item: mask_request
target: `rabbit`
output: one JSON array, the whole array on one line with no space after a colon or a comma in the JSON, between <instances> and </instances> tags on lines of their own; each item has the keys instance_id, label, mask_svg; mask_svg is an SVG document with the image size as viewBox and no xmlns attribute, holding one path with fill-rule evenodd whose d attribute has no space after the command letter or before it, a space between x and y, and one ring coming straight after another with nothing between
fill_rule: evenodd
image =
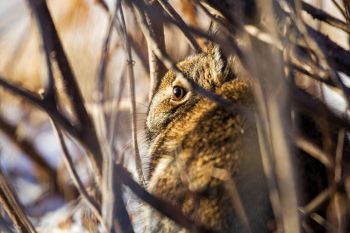
<instances>
[{"instance_id":1,"label":"rabbit","mask_svg":"<svg viewBox=\"0 0 350 233\"><path fill-rule=\"evenodd\" d=\"M235 59L226 59L218 46L212 44L207 46L205 52L191 56L176 64L182 73L202 87L240 106L237 111L233 111L193 91L184 80L173 71L169 70L160 81L154 93L149 105L145 127L146 140L148 145L149 167L149 175L147 181L147 190L160 199L166 200L179 207L183 214L198 224L213 232L269 232L268 222L272 219L269 192L260 153L254 116L255 108L250 83L243 73L237 67ZM145 209L146 221L144 232L156 233L189 232L151 207ZM238 195L234 194L236 189Z\"/></svg>"}]
</instances>

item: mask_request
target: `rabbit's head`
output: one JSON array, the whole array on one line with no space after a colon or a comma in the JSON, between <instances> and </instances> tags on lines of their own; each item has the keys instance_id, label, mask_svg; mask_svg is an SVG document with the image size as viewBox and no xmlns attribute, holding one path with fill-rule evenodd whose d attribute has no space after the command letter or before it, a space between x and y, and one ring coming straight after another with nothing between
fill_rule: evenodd
<instances>
[{"instance_id":1,"label":"rabbit's head","mask_svg":"<svg viewBox=\"0 0 350 233\"><path fill-rule=\"evenodd\" d=\"M165 75L160 82L154 93L148 110L148 114L146 124L146 132L150 140L162 131L170 121L179 116L185 111L190 111L191 107L197 102L199 97L196 93L192 91L190 85L182 77L178 77L174 71L170 70ZM231 77L229 74L229 69L227 65L226 60L222 55L220 50L217 46L209 45L204 53L192 56L181 62L177 65L184 75L191 79L204 88L208 90L213 91L216 87L220 86Z\"/></svg>"}]
</instances>

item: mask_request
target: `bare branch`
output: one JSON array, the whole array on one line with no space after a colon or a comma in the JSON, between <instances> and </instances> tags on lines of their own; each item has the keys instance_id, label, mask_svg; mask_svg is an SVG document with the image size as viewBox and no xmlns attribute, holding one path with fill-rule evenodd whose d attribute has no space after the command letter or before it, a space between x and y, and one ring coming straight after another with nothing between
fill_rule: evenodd
<instances>
[{"instance_id":1,"label":"bare branch","mask_svg":"<svg viewBox=\"0 0 350 233\"><path fill-rule=\"evenodd\" d=\"M332 63L332 67L336 70L343 72L349 76L350 76L350 68L348 64L350 64L350 56L349 52L331 40L325 35L309 27L306 28L314 40L319 42L318 43L322 45L320 47L325 54Z\"/></svg>"},{"instance_id":2,"label":"bare branch","mask_svg":"<svg viewBox=\"0 0 350 233\"><path fill-rule=\"evenodd\" d=\"M307 205L302 208L300 208L300 212L301 212L304 218L309 215L311 214L319 208L321 207L321 205L331 198L332 194L334 194L335 190L335 188L331 186L317 195L314 199L310 201Z\"/></svg>"},{"instance_id":3,"label":"bare branch","mask_svg":"<svg viewBox=\"0 0 350 233\"><path fill-rule=\"evenodd\" d=\"M285 0L278 0L279 3L282 9L283 9L290 14L290 18L295 22L296 27L299 31L308 47L316 54L320 62L321 66L329 70L330 76L337 85L343 90L343 94L349 106L350 89L344 85L338 74L333 68L336 68L331 56L327 56L327 49L324 44L319 42L315 37L316 31L304 23L301 15L302 5L300 0L295 1L293 6Z\"/></svg>"},{"instance_id":4,"label":"bare branch","mask_svg":"<svg viewBox=\"0 0 350 233\"><path fill-rule=\"evenodd\" d=\"M213 232L197 224L193 221L184 216L181 210L177 207L166 201L159 199L155 197L149 193L142 187L132 179L131 175L125 169L123 166L116 164L116 172L118 176L122 183L130 188L140 199L154 208L163 214L167 217L175 221L176 223L192 232L204 233L208 233Z\"/></svg>"},{"instance_id":5,"label":"bare branch","mask_svg":"<svg viewBox=\"0 0 350 233\"><path fill-rule=\"evenodd\" d=\"M8 182L2 171L0 169L0 201L2 205L19 231L25 233L36 233L36 231L34 227L24 212L18 200L13 191L13 189Z\"/></svg>"},{"instance_id":6,"label":"bare branch","mask_svg":"<svg viewBox=\"0 0 350 233\"><path fill-rule=\"evenodd\" d=\"M350 33L350 26L346 23L330 15L324 11L315 7L311 5L306 2L302 1L302 6L304 10L312 16L317 19L325 22L348 33Z\"/></svg>"},{"instance_id":7,"label":"bare branch","mask_svg":"<svg viewBox=\"0 0 350 233\"><path fill-rule=\"evenodd\" d=\"M194 37L190 34L188 30L185 30L186 26L186 24L181 17L171 5L167 0L158 0L158 1L162 6L167 13L175 20L179 22L177 23L182 26L178 28L183 32L183 33L191 46L196 52L200 52L202 51L200 47Z\"/></svg>"},{"instance_id":8,"label":"bare branch","mask_svg":"<svg viewBox=\"0 0 350 233\"><path fill-rule=\"evenodd\" d=\"M84 105L84 101L67 57L65 53L57 32L46 2L43 0L28 0L29 3L37 19L42 33L43 41L49 53L53 55L57 61L58 66L62 74L63 83L68 94L77 118L79 119L80 129L82 132L78 138L82 140L84 145L90 149L92 153L92 159L94 166L94 168L99 176L101 174L102 160L101 150L99 146L95 129L92 121ZM57 120L53 117L54 120Z\"/></svg>"},{"instance_id":9,"label":"bare branch","mask_svg":"<svg viewBox=\"0 0 350 233\"><path fill-rule=\"evenodd\" d=\"M231 199L232 205L237 212L239 216L243 222L247 230L247 232L252 233L252 229L251 229L249 221L243 204L236 184L232 178L231 179L231 175L227 170L216 168L214 168L212 172L212 176L221 180L224 181L225 187L228 191L230 195Z\"/></svg>"},{"instance_id":10,"label":"bare branch","mask_svg":"<svg viewBox=\"0 0 350 233\"><path fill-rule=\"evenodd\" d=\"M6 81L6 78L0 76L0 86L4 87L5 89L9 91L15 95L20 96L41 108L45 108L41 98L37 95L25 89L14 84L9 83L11 82Z\"/></svg>"},{"instance_id":11,"label":"bare branch","mask_svg":"<svg viewBox=\"0 0 350 233\"><path fill-rule=\"evenodd\" d=\"M122 97L124 90L125 78L126 68L127 64L123 66L123 69L119 78L118 93L118 94L115 105L112 107L112 111L110 119L110 127L111 131L110 132L109 141L110 145L114 148L115 137L116 138L117 138L118 132L117 123L119 119L119 115L120 111L119 108Z\"/></svg>"},{"instance_id":12,"label":"bare branch","mask_svg":"<svg viewBox=\"0 0 350 233\"><path fill-rule=\"evenodd\" d=\"M106 0L95 0L95 3L99 4L102 8L108 12L109 10L109 8L106 2L104 1Z\"/></svg>"},{"instance_id":13,"label":"bare branch","mask_svg":"<svg viewBox=\"0 0 350 233\"><path fill-rule=\"evenodd\" d=\"M122 6L119 7L121 29L124 36L123 36L126 49L128 58L128 74L129 82L131 107L132 123L132 133L133 147L135 155L136 162L136 166L139 180L140 180L141 184L145 185L145 180L144 175L142 169L142 163L139 151L138 145L137 134L136 122L136 118L135 85L135 80L133 66L133 61L131 48L128 39L125 21Z\"/></svg>"},{"instance_id":14,"label":"bare branch","mask_svg":"<svg viewBox=\"0 0 350 233\"><path fill-rule=\"evenodd\" d=\"M150 80L149 99L153 96L155 89L158 85L161 79L167 71L162 62L156 55L153 50L151 44L146 37L147 43L148 56L149 66ZM164 24L156 15L150 14L146 12L145 15L149 32L150 32L160 48L165 51L166 47L165 47ZM156 9L160 11L160 6L158 0L150 2L152 9Z\"/></svg>"},{"instance_id":15,"label":"bare branch","mask_svg":"<svg viewBox=\"0 0 350 233\"><path fill-rule=\"evenodd\" d=\"M347 15L345 11L341 6L336 0L331 0L332 2L343 16L346 20L347 16Z\"/></svg>"},{"instance_id":16,"label":"bare branch","mask_svg":"<svg viewBox=\"0 0 350 233\"><path fill-rule=\"evenodd\" d=\"M159 48L155 39L149 31L147 25L146 20L143 14L141 9L148 8L139 1L137 0L133 0L137 13L137 17L141 28L144 34L147 39L151 43L152 49L157 56L157 57L161 59L164 64L168 69L172 69L177 75L180 78L184 80L184 84L186 82L190 89L192 89L201 95L219 104L229 111L234 111L241 106L237 104L227 100L216 94L203 88L194 81L185 75L169 57L166 53ZM200 34L208 36L205 32ZM199 31L195 31L199 33Z\"/></svg>"},{"instance_id":17,"label":"bare branch","mask_svg":"<svg viewBox=\"0 0 350 233\"><path fill-rule=\"evenodd\" d=\"M106 75L106 71L107 65L109 58L109 52L110 42L115 21L116 17L116 13L114 13L114 15L110 17L109 21L110 21L108 28L107 34L104 41L102 49L99 67L98 82L98 101L103 105L104 100L105 96L104 95L104 91Z\"/></svg>"},{"instance_id":18,"label":"bare branch","mask_svg":"<svg viewBox=\"0 0 350 233\"><path fill-rule=\"evenodd\" d=\"M306 138L301 135L296 135L295 138L295 142L298 147L308 153L308 154L316 159L322 163L323 165L329 169L333 169L334 168L334 164L333 160L331 160L332 157L324 152L324 151L311 142Z\"/></svg>"},{"instance_id":19,"label":"bare branch","mask_svg":"<svg viewBox=\"0 0 350 233\"><path fill-rule=\"evenodd\" d=\"M78 139L85 147L89 149L93 156L92 159L93 163L95 166L94 168L97 172L97 174L100 174L101 170L98 165L99 165L101 154L99 146L97 142L96 136L93 128L87 129L92 134L86 134L86 132L82 132L81 127L75 127L62 113L58 111L56 103L52 102L52 99L43 99L27 90L23 88L15 86L15 85L8 82L4 78L0 77L0 86L4 87L7 90L18 96L19 96L30 102L46 112L50 117L68 132L74 137ZM89 127L85 126L84 129ZM96 160L96 164L94 163Z\"/></svg>"},{"instance_id":20,"label":"bare branch","mask_svg":"<svg viewBox=\"0 0 350 233\"><path fill-rule=\"evenodd\" d=\"M140 42L136 41L136 40L133 36L129 35L128 39L131 46L132 46L133 50L135 53L139 58L144 69L144 70L148 70L149 66L149 63L147 55L147 49L144 48Z\"/></svg>"},{"instance_id":21,"label":"bare branch","mask_svg":"<svg viewBox=\"0 0 350 233\"><path fill-rule=\"evenodd\" d=\"M36 17L39 24L41 30L44 43L47 47L50 53L53 53L56 59L62 75L66 90L71 98L74 108L76 115L81 121L81 123L85 123L92 122L84 106L84 101L82 97L74 75L66 55L63 48L47 5L45 0L28 0L29 3Z\"/></svg>"},{"instance_id":22,"label":"bare branch","mask_svg":"<svg viewBox=\"0 0 350 233\"><path fill-rule=\"evenodd\" d=\"M32 162L37 166L40 171L38 174L38 178L39 180L43 177L40 177L40 172L44 172L45 173L45 177L47 177L51 178L50 181L50 186L54 189L52 190L57 191L59 190L59 186L57 182L57 171L49 165L49 163L45 160L44 160L42 155L36 149L28 139L20 137L18 137L17 132L18 131L16 126L12 125L8 122L2 117L0 115L0 128L1 130L9 139L13 141L15 145L19 147Z\"/></svg>"},{"instance_id":23,"label":"bare branch","mask_svg":"<svg viewBox=\"0 0 350 233\"><path fill-rule=\"evenodd\" d=\"M96 200L89 195L84 186L82 181L80 179L78 174L76 170L68 149L61 131L58 127L53 121L52 123L53 127L55 130L60 143L61 147L63 151L63 159L66 167L74 184L83 198L83 199L88 205L91 209L97 219L103 224L103 220L100 214L101 212L101 208L97 202Z\"/></svg>"},{"instance_id":24,"label":"bare branch","mask_svg":"<svg viewBox=\"0 0 350 233\"><path fill-rule=\"evenodd\" d=\"M114 164L113 163L114 170L113 168L114 175L113 173L114 183L114 193L116 194L115 198L114 207L114 217L117 218L117 225L119 229L119 232L128 233L134 233L134 230L130 220L130 217L127 210L125 204L124 206L122 183L123 185L121 177L120 179L120 174ZM114 232L118 232L118 228L117 230L115 226Z\"/></svg>"},{"instance_id":25,"label":"bare branch","mask_svg":"<svg viewBox=\"0 0 350 233\"><path fill-rule=\"evenodd\" d=\"M342 166L343 160L342 161L343 157L344 144L345 136L345 131L344 129L340 129L338 133L337 143L335 160L334 175L334 181L337 185L342 179L342 170L343 164Z\"/></svg>"}]
</instances>

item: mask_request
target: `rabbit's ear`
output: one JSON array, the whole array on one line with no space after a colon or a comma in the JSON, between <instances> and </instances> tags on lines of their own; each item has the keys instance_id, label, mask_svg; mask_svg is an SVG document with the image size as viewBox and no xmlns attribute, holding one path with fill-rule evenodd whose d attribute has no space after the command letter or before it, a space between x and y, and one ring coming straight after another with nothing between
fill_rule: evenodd
<instances>
[{"instance_id":1,"label":"rabbit's ear","mask_svg":"<svg viewBox=\"0 0 350 233\"><path fill-rule=\"evenodd\" d=\"M214 80L217 84L221 84L226 81L226 77L228 76L229 69L227 59L223 54L220 48L217 44L211 42L207 45L206 49L206 53L210 59L212 64L211 68L214 74L214 76L216 80Z\"/></svg>"},{"instance_id":2,"label":"rabbit's ear","mask_svg":"<svg viewBox=\"0 0 350 233\"><path fill-rule=\"evenodd\" d=\"M212 58L215 64L216 70L216 72L220 73L221 72L224 70L227 64L227 60L225 56L223 54L219 46L218 45L211 42L210 42L207 47L206 50L207 54Z\"/></svg>"}]
</instances>

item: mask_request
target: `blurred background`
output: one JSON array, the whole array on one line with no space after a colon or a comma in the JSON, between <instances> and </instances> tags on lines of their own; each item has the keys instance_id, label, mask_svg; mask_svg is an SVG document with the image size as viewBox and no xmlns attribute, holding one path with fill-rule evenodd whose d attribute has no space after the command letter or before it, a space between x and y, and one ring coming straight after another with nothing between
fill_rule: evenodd
<instances>
[{"instance_id":1,"label":"blurred background","mask_svg":"<svg viewBox=\"0 0 350 233\"><path fill-rule=\"evenodd\" d=\"M60 230L71 227L65 217L69 214L70 202L76 199L77 194L63 164L61 147L47 115L23 100L12 95L0 87L0 165L3 172L8 177L25 209L35 224L44 228L55 224ZM60 37L88 108L91 112L96 106L98 93L97 82L103 45L108 33L110 15L101 2L90 0L47 0L48 5ZM0 0L0 76L17 85L37 93L45 88L47 72L41 39L36 21L26 0ZM118 107L119 117L115 127L110 128L112 119L107 119L107 130L119 132L113 144L117 153L124 155L125 163L130 170L135 172L134 159L130 151L131 141L130 98L126 74L127 59L122 39L113 29L108 56L106 74L105 101L104 106L107 116L121 97ZM128 7L125 12L128 30L133 44L133 65L135 73L135 80L138 136L140 143L141 155L145 154L142 132L150 91L150 82L148 53L145 39ZM178 61L195 52L189 45L181 32L172 25L165 25L165 39L167 51L174 61ZM209 29L210 20L199 8L195 8L190 0L171 0L171 4L188 24L201 28L205 31ZM91 166L82 147L69 137L68 144L80 175L87 184L92 180ZM349 50L349 38L344 32L314 20L305 13L306 22L326 34L345 49ZM333 90L325 88L325 99L330 106L338 111L345 111L345 101ZM335 17L342 19L342 15L332 0L307 0L314 5L325 10ZM64 106L67 98L62 91L62 83L58 83L58 90ZM106 0L107 7L112 10L115 4L114 0ZM52 64L55 77L61 75L56 64ZM24 153L18 142L31 151L31 155ZM78 228L70 228L70 232L82 232ZM143 163L147 164L147 158L142 156ZM204 42L198 38L199 44ZM66 112L72 111L67 107ZM62 212L55 212L58 208Z\"/></svg>"}]
</instances>

